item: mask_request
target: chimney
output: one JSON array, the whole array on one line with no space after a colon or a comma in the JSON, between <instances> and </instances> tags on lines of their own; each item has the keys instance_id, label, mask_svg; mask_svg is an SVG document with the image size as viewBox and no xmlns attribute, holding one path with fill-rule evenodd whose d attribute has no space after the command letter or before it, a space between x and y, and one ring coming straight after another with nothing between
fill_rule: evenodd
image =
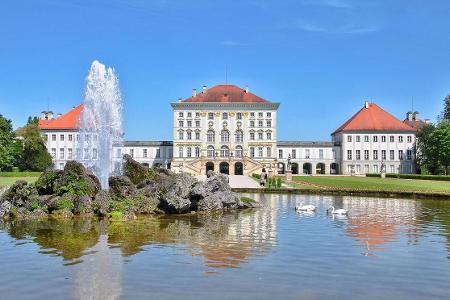
<instances>
[{"instance_id":1,"label":"chimney","mask_svg":"<svg viewBox=\"0 0 450 300\"><path fill-rule=\"evenodd\" d=\"M406 120L411 121L412 121L413 117L413 113L410 111L408 111L406 115Z\"/></svg>"},{"instance_id":2,"label":"chimney","mask_svg":"<svg viewBox=\"0 0 450 300\"><path fill-rule=\"evenodd\" d=\"M195 97L197 96L197 89L194 88L192 91L192 96Z\"/></svg>"},{"instance_id":3,"label":"chimney","mask_svg":"<svg viewBox=\"0 0 450 300\"><path fill-rule=\"evenodd\" d=\"M49 120L53 120L54 119L54 115L52 111L48 111L47 114L47 119Z\"/></svg>"},{"instance_id":4,"label":"chimney","mask_svg":"<svg viewBox=\"0 0 450 300\"><path fill-rule=\"evenodd\" d=\"M46 120L47 114L47 112L46 111L42 111L41 114L41 118L39 119L43 120Z\"/></svg>"},{"instance_id":5,"label":"chimney","mask_svg":"<svg viewBox=\"0 0 450 300\"><path fill-rule=\"evenodd\" d=\"M57 116L57 118L60 118L62 115L62 113L58 113Z\"/></svg>"},{"instance_id":6,"label":"chimney","mask_svg":"<svg viewBox=\"0 0 450 300\"><path fill-rule=\"evenodd\" d=\"M247 84L245 88L245 93L249 93L249 88Z\"/></svg>"},{"instance_id":7,"label":"chimney","mask_svg":"<svg viewBox=\"0 0 450 300\"><path fill-rule=\"evenodd\" d=\"M367 101L365 101L365 108L368 109L369 107L369 102Z\"/></svg>"},{"instance_id":8,"label":"chimney","mask_svg":"<svg viewBox=\"0 0 450 300\"><path fill-rule=\"evenodd\" d=\"M202 90L203 93L206 93L207 90L207 86L205 85L203 85Z\"/></svg>"},{"instance_id":9,"label":"chimney","mask_svg":"<svg viewBox=\"0 0 450 300\"><path fill-rule=\"evenodd\" d=\"M178 102L182 102L182 98L178 98Z\"/></svg>"},{"instance_id":10,"label":"chimney","mask_svg":"<svg viewBox=\"0 0 450 300\"><path fill-rule=\"evenodd\" d=\"M413 117L412 117L414 121L419 121L420 119L420 115L418 111L416 111L413 113Z\"/></svg>"}]
</instances>

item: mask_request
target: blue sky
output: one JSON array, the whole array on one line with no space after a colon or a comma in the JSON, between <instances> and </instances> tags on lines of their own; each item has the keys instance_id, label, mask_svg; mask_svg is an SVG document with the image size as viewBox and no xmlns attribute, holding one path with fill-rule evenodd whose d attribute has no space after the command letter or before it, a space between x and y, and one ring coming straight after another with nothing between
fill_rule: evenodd
<instances>
[{"instance_id":1,"label":"blue sky","mask_svg":"<svg viewBox=\"0 0 450 300\"><path fill-rule=\"evenodd\" d=\"M82 101L84 80L91 62L95 59L115 68L119 76L124 99L124 118L126 139L171 139L171 101L191 95L191 89L225 83L225 69L228 69L228 82L243 86L248 85L253 93L272 101L280 102L278 140L330 140L329 134L362 106L364 99L372 100L399 118L403 118L414 96L414 106L423 116L434 120L442 108L442 100L450 91L450 4L449 0L367 1L345 0L298 0L178 1L164 0L132 1L128 0L70 1L49 0L37 1L3 0L0 5L0 113L12 119L16 127L24 124L29 115L37 115L48 107L55 112L65 112Z\"/></svg>"}]
</instances>

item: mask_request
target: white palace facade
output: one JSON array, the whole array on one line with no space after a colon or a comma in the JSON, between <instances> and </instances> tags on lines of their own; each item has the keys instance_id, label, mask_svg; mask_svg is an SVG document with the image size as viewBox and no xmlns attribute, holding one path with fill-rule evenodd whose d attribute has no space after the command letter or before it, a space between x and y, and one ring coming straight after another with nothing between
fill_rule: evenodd
<instances>
[{"instance_id":1,"label":"white palace facade","mask_svg":"<svg viewBox=\"0 0 450 300\"><path fill-rule=\"evenodd\" d=\"M337 174L354 175L370 173L379 173L384 169L388 173L415 173L416 131L426 123L420 120L418 112L408 112L405 121L397 119L374 103L366 102L360 110L331 134L332 141L278 141L277 122L277 112L280 104L266 100L250 92L248 88L241 88L234 85L217 85L209 89L205 87L199 92L194 89L190 98L171 103L173 111L173 139L169 141L125 141L124 146L116 153L129 154L143 165L169 168L176 172L187 172L195 175L204 174L209 170L236 175L245 175L261 172L263 167L272 175L283 174L290 159L293 174ZM63 168L66 162L75 158L76 146L79 139L78 124L83 107L79 105L63 115L54 116L52 112L43 111L39 123L45 139L47 148L52 157L56 168ZM92 148L91 156L95 159L97 150Z\"/></svg>"}]
</instances>

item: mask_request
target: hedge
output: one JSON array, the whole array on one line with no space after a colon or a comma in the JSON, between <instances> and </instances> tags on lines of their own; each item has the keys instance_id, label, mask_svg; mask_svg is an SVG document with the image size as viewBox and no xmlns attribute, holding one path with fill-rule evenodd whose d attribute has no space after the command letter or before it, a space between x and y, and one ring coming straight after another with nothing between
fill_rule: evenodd
<instances>
[{"instance_id":1,"label":"hedge","mask_svg":"<svg viewBox=\"0 0 450 300\"><path fill-rule=\"evenodd\" d=\"M380 178L381 176L381 174L377 173L366 173L366 175L364 176L369 177L376 177Z\"/></svg>"},{"instance_id":2,"label":"hedge","mask_svg":"<svg viewBox=\"0 0 450 300\"><path fill-rule=\"evenodd\" d=\"M0 177L38 177L41 173L42 172L0 172Z\"/></svg>"},{"instance_id":3,"label":"hedge","mask_svg":"<svg viewBox=\"0 0 450 300\"><path fill-rule=\"evenodd\" d=\"M386 177L391 178L410 179L430 180L445 181L450 181L450 176L440 175L430 175L412 174L386 174Z\"/></svg>"}]
</instances>

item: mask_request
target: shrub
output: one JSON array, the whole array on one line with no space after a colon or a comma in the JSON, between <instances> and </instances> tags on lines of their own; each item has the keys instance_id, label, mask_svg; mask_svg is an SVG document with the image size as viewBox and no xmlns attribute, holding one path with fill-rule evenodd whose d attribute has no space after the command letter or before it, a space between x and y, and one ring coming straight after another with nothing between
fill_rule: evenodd
<instances>
[{"instance_id":1,"label":"shrub","mask_svg":"<svg viewBox=\"0 0 450 300\"><path fill-rule=\"evenodd\" d=\"M430 175L412 174L386 174L386 177L389 178L409 179L431 180L444 181L450 181L450 176L440 175Z\"/></svg>"},{"instance_id":2,"label":"shrub","mask_svg":"<svg viewBox=\"0 0 450 300\"><path fill-rule=\"evenodd\" d=\"M260 178L260 174L254 173L252 173L252 177L259 180Z\"/></svg>"},{"instance_id":3,"label":"shrub","mask_svg":"<svg viewBox=\"0 0 450 300\"><path fill-rule=\"evenodd\" d=\"M70 211L74 209L74 204L72 200L68 198L63 198L65 199L61 199L57 204L57 209L60 210L65 209L70 210Z\"/></svg>"},{"instance_id":4,"label":"shrub","mask_svg":"<svg viewBox=\"0 0 450 300\"><path fill-rule=\"evenodd\" d=\"M276 182L276 184L277 188L281 188L282 184L282 180L281 177L277 177Z\"/></svg>"},{"instance_id":5,"label":"shrub","mask_svg":"<svg viewBox=\"0 0 450 300\"><path fill-rule=\"evenodd\" d=\"M376 177L380 178L381 176L381 174L377 173L368 173L364 176L369 177Z\"/></svg>"}]
</instances>

